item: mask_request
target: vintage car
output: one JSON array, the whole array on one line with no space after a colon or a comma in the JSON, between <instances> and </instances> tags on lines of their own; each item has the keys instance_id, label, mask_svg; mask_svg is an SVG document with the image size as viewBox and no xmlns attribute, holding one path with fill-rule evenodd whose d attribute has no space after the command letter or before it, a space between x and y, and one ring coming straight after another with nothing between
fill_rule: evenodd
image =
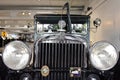
<instances>
[{"instance_id":1,"label":"vintage car","mask_svg":"<svg viewBox=\"0 0 120 80\"><path fill-rule=\"evenodd\" d=\"M7 44L2 54L2 60L5 65L7 68L4 73L4 71L3 70L4 78L0 79L2 80L120 80L119 75L119 64L118 66L119 60L119 54L115 47L110 43L106 41L99 41L92 45L90 45L90 16L84 15L76 15L47 14L38 14L34 16L35 29L34 38L34 44L33 42L34 47L32 51L24 42L20 41L13 41Z\"/></svg>"}]
</instances>

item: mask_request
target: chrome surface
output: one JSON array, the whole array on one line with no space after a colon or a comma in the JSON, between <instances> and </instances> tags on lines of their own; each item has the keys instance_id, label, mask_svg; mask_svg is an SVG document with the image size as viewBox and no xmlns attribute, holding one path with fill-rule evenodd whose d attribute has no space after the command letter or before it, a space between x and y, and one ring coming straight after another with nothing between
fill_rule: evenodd
<instances>
[{"instance_id":1,"label":"chrome surface","mask_svg":"<svg viewBox=\"0 0 120 80\"><path fill-rule=\"evenodd\" d=\"M23 69L28 65L31 58L31 52L27 45L26 46L23 42L19 41L12 41L14 42L10 42L5 48L3 52L2 57L4 64L9 68L15 70L19 70Z\"/></svg>"},{"instance_id":2,"label":"chrome surface","mask_svg":"<svg viewBox=\"0 0 120 80\"><path fill-rule=\"evenodd\" d=\"M81 77L81 68L79 67L70 67L70 77Z\"/></svg>"},{"instance_id":3,"label":"chrome surface","mask_svg":"<svg viewBox=\"0 0 120 80\"><path fill-rule=\"evenodd\" d=\"M44 66L45 65L49 66L50 72L50 73L47 77L43 78L42 79L43 75L39 77L43 80L54 80L52 79L56 80L58 79L62 80L66 79L64 80L69 80L71 79L69 78L74 78L72 79L71 80L75 80L82 79L82 76L79 75L81 74L77 74L80 76L75 76L71 77L70 74L70 67L79 67L79 70L81 66L81 69L87 66L86 61L88 59L83 59L86 58L86 50L87 50L86 46L82 41L86 42L84 41L86 40L82 38L80 39L79 40L80 36L79 38L70 34L67 34L63 32L62 32L58 34L55 34L47 35L41 38L37 41L36 40L35 47L35 65L33 65L37 68L40 68ZM77 79L74 77L80 77ZM78 71L79 73L80 73L80 71Z\"/></svg>"},{"instance_id":4,"label":"chrome surface","mask_svg":"<svg viewBox=\"0 0 120 80\"><path fill-rule=\"evenodd\" d=\"M50 71L48 66L46 65L41 68L41 72L42 76L47 77L49 75Z\"/></svg>"},{"instance_id":5,"label":"chrome surface","mask_svg":"<svg viewBox=\"0 0 120 80\"><path fill-rule=\"evenodd\" d=\"M117 61L118 61L119 55L116 50L114 46L111 44L107 42L101 41L96 43L91 47L90 52L90 60L92 64L96 69L101 70L108 70L112 68L116 65Z\"/></svg>"}]
</instances>

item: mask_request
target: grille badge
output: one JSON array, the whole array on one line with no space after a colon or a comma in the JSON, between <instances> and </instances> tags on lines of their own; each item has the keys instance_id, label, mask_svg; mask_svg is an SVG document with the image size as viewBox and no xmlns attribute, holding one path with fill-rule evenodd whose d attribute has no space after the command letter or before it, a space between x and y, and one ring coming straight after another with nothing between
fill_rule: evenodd
<instances>
[{"instance_id":1,"label":"grille badge","mask_svg":"<svg viewBox=\"0 0 120 80\"><path fill-rule=\"evenodd\" d=\"M47 77L48 76L50 72L49 67L45 65L45 67L44 65L41 69L41 72L42 76Z\"/></svg>"},{"instance_id":2,"label":"grille badge","mask_svg":"<svg viewBox=\"0 0 120 80\"><path fill-rule=\"evenodd\" d=\"M79 67L70 67L70 77L80 77L81 75L81 68Z\"/></svg>"}]
</instances>

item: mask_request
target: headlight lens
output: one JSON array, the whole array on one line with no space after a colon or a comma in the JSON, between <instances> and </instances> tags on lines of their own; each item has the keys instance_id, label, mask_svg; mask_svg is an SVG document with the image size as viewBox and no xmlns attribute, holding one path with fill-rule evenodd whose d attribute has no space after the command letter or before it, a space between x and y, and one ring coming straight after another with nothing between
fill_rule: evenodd
<instances>
[{"instance_id":1,"label":"headlight lens","mask_svg":"<svg viewBox=\"0 0 120 80\"><path fill-rule=\"evenodd\" d=\"M103 41L99 42L98 42L93 45L90 50L90 60L92 64L96 69L101 70L108 70L114 67L118 60L119 56L119 55L116 50L114 46L107 42L101 42Z\"/></svg>"},{"instance_id":2,"label":"headlight lens","mask_svg":"<svg viewBox=\"0 0 120 80\"><path fill-rule=\"evenodd\" d=\"M28 64L30 60L31 56L31 52L27 45L26 46L23 42L19 41L12 41L14 42L10 42L5 48L2 55L3 61L6 66L11 69L16 70L24 69Z\"/></svg>"}]
</instances>

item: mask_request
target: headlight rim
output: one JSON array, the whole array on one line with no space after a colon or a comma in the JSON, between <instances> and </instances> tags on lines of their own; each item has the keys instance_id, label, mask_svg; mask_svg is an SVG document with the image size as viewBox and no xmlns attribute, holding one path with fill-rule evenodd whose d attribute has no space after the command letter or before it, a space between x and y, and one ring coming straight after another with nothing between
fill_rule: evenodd
<instances>
[{"instance_id":1,"label":"headlight rim","mask_svg":"<svg viewBox=\"0 0 120 80\"><path fill-rule=\"evenodd\" d=\"M24 69L29 65L32 58L32 54L31 49L25 42L19 40L16 40L12 41L5 45L4 49L2 53L2 57L1 55L4 65L5 64L6 67L12 70L17 70L15 71L19 70L23 70ZM14 43L15 42L19 42L25 45L26 46L29 53L29 57L28 61L25 66L19 69L14 69L8 66L5 61L3 57L4 53L6 47L12 43Z\"/></svg>"},{"instance_id":2,"label":"headlight rim","mask_svg":"<svg viewBox=\"0 0 120 80\"><path fill-rule=\"evenodd\" d=\"M115 48L115 44L114 46L111 42L108 41L103 40L99 41L98 41L93 44L90 48L89 51L89 57L90 63L94 68L98 70L105 71L109 70L115 67L115 66L118 62L119 58L119 53L116 47ZM100 43L107 43L111 45L113 47L114 47L115 50L117 55L116 61L113 66L110 67L106 69L100 69L96 67L93 63L92 61L91 63L91 52L94 47L98 44Z\"/></svg>"}]
</instances>

